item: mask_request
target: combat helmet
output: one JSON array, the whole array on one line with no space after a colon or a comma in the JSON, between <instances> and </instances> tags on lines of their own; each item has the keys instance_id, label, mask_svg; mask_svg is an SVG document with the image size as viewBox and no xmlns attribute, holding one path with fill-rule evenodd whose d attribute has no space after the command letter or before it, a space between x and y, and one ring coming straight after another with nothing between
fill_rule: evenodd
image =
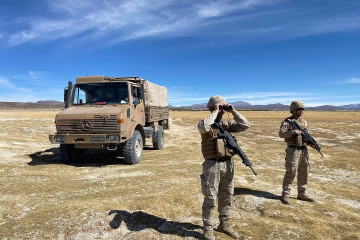
<instances>
[{"instance_id":1,"label":"combat helmet","mask_svg":"<svg viewBox=\"0 0 360 240\"><path fill-rule=\"evenodd\" d=\"M220 103L221 104L226 104L226 99L224 97L217 95L213 96L209 99L207 106L210 109L215 108L215 105Z\"/></svg>"},{"instance_id":2,"label":"combat helmet","mask_svg":"<svg viewBox=\"0 0 360 240\"><path fill-rule=\"evenodd\" d=\"M303 102L299 100L296 100L292 102L290 106L290 110L291 114L294 110L301 108L305 108L305 106Z\"/></svg>"}]
</instances>

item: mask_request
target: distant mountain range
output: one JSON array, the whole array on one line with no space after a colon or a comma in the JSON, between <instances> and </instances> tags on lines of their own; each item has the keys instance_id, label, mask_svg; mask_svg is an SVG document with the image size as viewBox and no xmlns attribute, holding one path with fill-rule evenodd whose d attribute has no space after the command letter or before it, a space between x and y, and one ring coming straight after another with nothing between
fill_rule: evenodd
<instances>
[{"instance_id":1,"label":"distant mountain range","mask_svg":"<svg viewBox=\"0 0 360 240\"><path fill-rule=\"evenodd\" d=\"M253 105L249 103L241 101L236 101L238 102L234 102L230 103L237 109L248 110L289 110L289 105L280 104L280 103L275 104L259 105ZM359 111L360 109L360 103L358 104L352 104L340 106L325 105L321 106L313 107L306 107L307 110L316 110L339 111L343 110L344 111L348 110L346 111L352 110ZM195 104L187 106L182 106L178 107L170 106L171 109L178 110L186 109L189 110L200 110L207 109L207 103L202 103L200 104Z\"/></svg>"},{"instance_id":2,"label":"distant mountain range","mask_svg":"<svg viewBox=\"0 0 360 240\"><path fill-rule=\"evenodd\" d=\"M28 102L0 102L0 109L4 109L21 108L25 109L28 108L64 108L64 103L59 101L47 100L48 101ZM230 103L237 109L246 110L285 110L285 111L289 110L289 107L290 106L278 103L276 104L258 105L253 105L249 103L240 101ZM326 105L314 107L307 107L306 110L339 111L360 111L360 103L358 104L353 104L338 106ZM206 103L199 104L195 104L187 106L179 106L181 107L170 106L170 109L175 110L207 110Z\"/></svg>"},{"instance_id":3,"label":"distant mountain range","mask_svg":"<svg viewBox=\"0 0 360 240\"><path fill-rule=\"evenodd\" d=\"M21 108L25 109L30 108L64 108L64 103L62 102L50 100L46 100L48 101L29 102L0 102L0 109L11 109L16 108L14 109Z\"/></svg>"}]
</instances>

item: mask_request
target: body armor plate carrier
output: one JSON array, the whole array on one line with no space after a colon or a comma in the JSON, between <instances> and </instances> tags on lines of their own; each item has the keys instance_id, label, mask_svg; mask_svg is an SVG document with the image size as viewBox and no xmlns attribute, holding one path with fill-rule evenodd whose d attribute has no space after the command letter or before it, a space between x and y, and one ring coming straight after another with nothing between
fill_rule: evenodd
<instances>
[{"instance_id":1,"label":"body armor plate carrier","mask_svg":"<svg viewBox=\"0 0 360 240\"><path fill-rule=\"evenodd\" d=\"M233 151L226 146L226 143L224 139L218 139L218 135L220 132L220 130L216 128L213 124L208 132L201 135L202 137L201 147L203 156L206 159L211 159L228 158L233 156L234 155ZM227 125L222 122L224 128L228 128Z\"/></svg>"}]
</instances>

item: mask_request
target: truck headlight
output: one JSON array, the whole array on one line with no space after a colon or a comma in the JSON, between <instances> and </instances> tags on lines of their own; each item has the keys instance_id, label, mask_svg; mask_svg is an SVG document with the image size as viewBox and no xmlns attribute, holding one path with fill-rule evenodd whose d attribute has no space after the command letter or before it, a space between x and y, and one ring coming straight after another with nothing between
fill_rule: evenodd
<instances>
[{"instance_id":1,"label":"truck headlight","mask_svg":"<svg viewBox=\"0 0 360 240\"><path fill-rule=\"evenodd\" d=\"M60 136L56 136L55 138L55 142L60 142L60 143L64 142L64 137Z\"/></svg>"},{"instance_id":2,"label":"truck headlight","mask_svg":"<svg viewBox=\"0 0 360 240\"><path fill-rule=\"evenodd\" d=\"M105 137L103 136L91 136L91 142L104 142L105 141Z\"/></svg>"},{"instance_id":3,"label":"truck headlight","mask_svg":"<svg viewBox=\"0 0 360 240\"><path fill-rule=\"evenodd\" d=\"M110 135L108 136L107 137L107 142L118 142L119 140L119 136L116 136Z\"/></svg>"}]
</instances>

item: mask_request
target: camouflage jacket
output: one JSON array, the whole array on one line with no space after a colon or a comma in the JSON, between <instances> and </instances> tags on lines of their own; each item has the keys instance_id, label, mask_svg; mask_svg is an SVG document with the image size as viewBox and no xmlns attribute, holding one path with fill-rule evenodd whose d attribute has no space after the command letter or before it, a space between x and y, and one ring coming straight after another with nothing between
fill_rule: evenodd
<instances>
[{"instance_id":1,"label":"camouflage jacket","mask_svg":"<svg viewBox=\"0 0 360 240\"><path fill-rule=\"evenodd\" d=\"M222 158L231 157L234 153L229 149L227 148L224 139L218 139L219 130L213 125L217 116L217 111L213 111L207 118L199 122L198 129L201 135L202 139L201 146L203 155L205 159ZM229 132L239 132L247 130L250 126L250 124L245 117L236 111L233 114L234 120L223 121L221 122L224 129Z\"/></svg>"},{"instance_id":2,"label":"camouflage jacket","mask_svg":"<svg viewBox=\"0 0 360 240\"><path fill-rule=\"evenodd\" d=\"M285 142L289 145L303 146L307 146L305 145L307 144L302 142L302 137L295 134L295 129L288 123L284 120L283 120L280 127L279 136L280 138L284 138ZM297 120L294 119L290 117L289 120L292 121L296 121L299 125L302 128L308 132L309 132L309 127L307 121L304 119L300 118Z\"/></svg>"}]
</instances>

